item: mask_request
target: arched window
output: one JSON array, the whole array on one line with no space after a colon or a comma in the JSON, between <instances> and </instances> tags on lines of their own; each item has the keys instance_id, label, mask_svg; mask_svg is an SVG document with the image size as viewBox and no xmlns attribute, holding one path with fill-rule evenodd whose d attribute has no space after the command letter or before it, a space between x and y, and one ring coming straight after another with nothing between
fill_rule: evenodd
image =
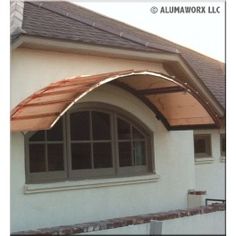
<instances>
[{"instance_id":1,"label":"arched window","mask_svg":"<svg viewBox=\"0 0 236 236\"><path fill-rule=\"evenodd\" d=\"M153 155L152 134L145 125L132 115L119 108L110 105L99 103L83 103L75 106L61 118L51 130L26 134L26 179L27 183L31 183L50 182L66 180L126 176L145 174L153 171Z\"/></svg>"}]
</instances>

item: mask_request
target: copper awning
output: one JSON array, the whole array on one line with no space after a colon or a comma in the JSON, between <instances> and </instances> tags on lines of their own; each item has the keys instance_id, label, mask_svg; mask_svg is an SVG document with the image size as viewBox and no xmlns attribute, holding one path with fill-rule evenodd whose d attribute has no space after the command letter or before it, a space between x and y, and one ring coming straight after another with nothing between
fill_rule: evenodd
<instances>
[{"instance_id":1,"label":"copper awning","mask_svg":"<svg viewBox=\"0 0 236 236\"><path fill-rule=\"evenodd\" d=\"M127 71L116 72L87 76L80 76L69 78L53 83L33 94L17 105L11 112L11 131L27 131L46 130L52 128L62 115L75 103L92 91L104 84L108 83L123 88L137 97L149 107L164 124L169 129L175 129L201 127L217 127L219 123L217 115L209 102L201 96L201 92L192 87L187 83L159 73L148 71L138 71L131 70Z\"/></svg>"}]
</instances>

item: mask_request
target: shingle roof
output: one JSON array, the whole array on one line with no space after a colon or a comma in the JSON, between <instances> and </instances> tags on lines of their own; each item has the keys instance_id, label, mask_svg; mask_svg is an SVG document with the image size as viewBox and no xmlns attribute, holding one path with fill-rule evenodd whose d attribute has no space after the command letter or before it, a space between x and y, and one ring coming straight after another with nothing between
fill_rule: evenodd
<instances>
[{"instance_id":1,"label":"shingle roof","mask_svg":"<svg viewBox=\"0 0 236 236\"><path fill-rule=\"evenodd\" d=\"M23 29L30 35L45 37L68 40L87 43L91 44L95 44L107 46L107 45L115 47L126 48L126 49L131 48L137 50L145 50L145 46L139 44L118 36L97 28L88 24L82 22L62 14L66 14L61 9L68 3L60 2L57 3L53 2L44 2L43 7L39 7L38 3L34 3L26 2L25 5L24 12ZM63 7L60 9L55 7L54 11L50 10L54 4L56 6L58 5ZM147 49L150 51L156 51L151 49Z\"/></svg>"},{"instance_id":2,"label":"shingle roof","mask_svg":"<svg viewBox=\"0 0 236 236\"><path fill-rule=\"evenodd\" d=\"M187 48L174 43L158 36L146 32L126 24L101 15L94 12L68 2L40 2L25 2L24 7L24 15L22 28L26 33L28 35L66 40L106 46L120 48L150 52L158 52L179 53L182 57L190 66L196 74L203 82L210 91L216 98L221 105L225 108L225 68L224 63L218 61Z\"/></svg>"}]
</instances>

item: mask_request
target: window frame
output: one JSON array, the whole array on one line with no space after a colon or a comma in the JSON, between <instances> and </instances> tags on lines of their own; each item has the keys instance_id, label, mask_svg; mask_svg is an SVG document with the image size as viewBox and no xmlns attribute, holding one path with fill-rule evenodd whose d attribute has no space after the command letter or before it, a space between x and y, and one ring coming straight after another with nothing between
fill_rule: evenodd
<instances>
[{"instance_id":1,"label":"window frame","mask_svg":"<svg viewBox=\"0 0 236 236\"><path fill-rule=\"evenodd\" d=\"M26 179L26 183L46 183L62 181L79 180L88 179L109 178L137 176L155 173L154 146L154 136L152 131L140 120L132 114L125 110L119 107L105 103L99 102L84 102L75 104L62 118L63 128L63 149L64 171L55 171L34 173L30 173L29 164L29 139L35 132L28 132L25 136L25 159ZM110 168L102 168L90 170L91 169L79 170L72 170L71 142L70 135L70 114L71 114L77 111L94 111L103 112L109 114L110 118L111 145L112 159L113 166ZM145 165L126 167L119 167L118 143L117 116L128 122L140 132L145 135L145 155L146 161ZM90 123L92 118L90 114Z\"/></svg>"},{"instance_id":2,"label":"window frame","mask_svg":"<svg viewBox=\"0 0 236 236\"><path fill-rule=\"evenodd\" d=\"M93 107L87 107L80 104L79 103L79 108L76 106L71 109L70 110L67 114L66 117L67 137L66 142L67 140L68 162L68 174L69 179L84 179L100 177L100 176L105 177L113 176L115 174L115 170L114 167L112 168L87 169L83 169L75 170L72 169L71 140L70 133L70 114L77 112L86 111L90 113L89 120L90 118L90 137L91 139L92 128L91 124L92 122L91 111L96 111L105 113L109 114L110 118L110 130L111 134L112 160L113 167L114 165L114 146L114 142L112 139L112 132L113 134L112 125L112 121L111 117L112 113L109 111L104 110L97 107L91 108ZM91 140L87 140L84 142L89 143L90 143L90 145L94 143L98 143L98 141L94 141L93 139ZM83 141L78 141L78 143L83 143ZM106 140L100 140L101 142L104 141L108 141ZM91 163L93 160L93 158L91 158Z\"/></svg>"},{"instance_id":3,"label":"window frame","mask_svg":"<svg viewBox=\"0 0 236 236\"><path fill-rule=\"evenodd\" d=\"M220 136L220 150L221 158L224 159L225 159L226 155L226 133L221 133ZM224 138L225 139L224 143L225 141L225 151L222 151L222 147L223 141L222 139Z\"/></svg>"},{"instance_id":4,"label":"window frame","mask_svg":"<svg viewBox=\"0 0 236 236\"><path fill-rule=\"evenodd\" d=\"M33 141L33 142L29 140L34 134L38 132L39 131L32 132L28 132L25 136L25 161L26 183L42 183L49 182L49 178L51 183L52 182L57 182L66 179L67 175L67 170L66 149L66 144L64 140L65 132L65 126L64 117L62 117L62 126L63 138L61 142L59 141L50 141L46 140L42 141ZM46 148L45 149L45 157L47 157L47 144L60 143L64 144L63 145L63 158L64 170L58 171L33 172L35 173L30 172L30 162L29 149L30 143L41 144L45 144ZM46 136L46 132L48 130L43 131L45 136ZM49 159L46 159L46 163L47 161Z\"/></svg>"},{"instance_id":5,"label":"window frame","mask_svg":"<svg viewBox=\"0 0 236 236\"><path fill-rule=\"evenodd\" d=\"M194 134L194 155L195 159L201 159L199 160L206 158L212 158L212 139L211 134ZM203 139L205 143L207 150L204 152L200 153L196 153L195 146L195 140L198 139ZM208 144L210 145L207 145Z\"/></svg>"},{"instance_id":6,"label":"window frame","mask_svg":"<svg viewBox=\"0 0 236 236\"><path fill-rule=\"evenodd\" d=\"M148 166L150 165L148 156L150 156L147 146L148 141L147 140L148 138L146 133L145 135L145 131L141 130L140 125L138 126L134 123L133 119L131 124L131 120L126 118L127 114L126 116L122 116L116 113L115 114L115 129L118 130L118 125L117 123L118 119L124 120L126 122L131 126L130 129L132 130L132 126L145 136L145 164L146 162L145 166L143 165L136 165L121 167L119 164L119 142L123 142L130 141L131 143L131 154L133 157L133 143L135 140L132 135L132 131L131 132L131 136L130 140L126 139L121 141L119 141L118 134L118 132L115 133L116 141L117 139L116 144L117 142L116 148L117 166L117 175L120 176L127 176L136 174L140 174L148 172Z\"/></svg>"}]
</instances>

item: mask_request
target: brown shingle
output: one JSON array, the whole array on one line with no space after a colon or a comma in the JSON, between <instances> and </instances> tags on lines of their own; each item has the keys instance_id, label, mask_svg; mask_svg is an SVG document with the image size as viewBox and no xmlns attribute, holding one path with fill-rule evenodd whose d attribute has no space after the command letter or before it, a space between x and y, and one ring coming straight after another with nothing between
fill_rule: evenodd
<instances>
[{"instance_id":1,"label":"brown shingle","mask_svg":"<svg viewBox=\"0 0 236 236\"><path fill-rule=\"evenodd\" d=\"M206 56L187 48L174 43L155 35L146 32L131 26L109 18L96 13L68 2L25 2L24 12L23 29L28 35L60 39L112 47L151 52L162 52L179 53L185 60L210 91L216 98L221 105L225 108L225 72L224 63L218 61ZM148 46L144 46L148 43Z\"/></svg>"}]
</instances>

